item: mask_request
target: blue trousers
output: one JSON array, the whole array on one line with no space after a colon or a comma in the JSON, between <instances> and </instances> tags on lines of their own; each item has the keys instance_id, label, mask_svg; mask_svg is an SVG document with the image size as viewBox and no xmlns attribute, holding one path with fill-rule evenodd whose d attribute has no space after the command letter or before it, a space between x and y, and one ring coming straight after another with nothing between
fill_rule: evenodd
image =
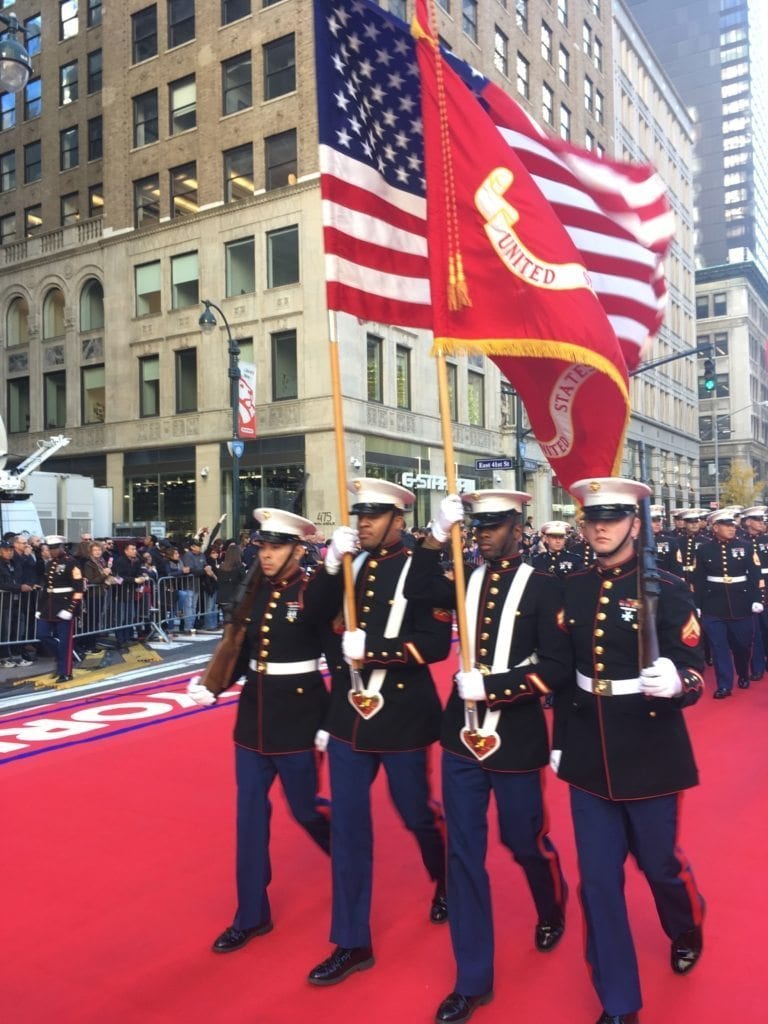
<instances>
[{"instance_id":1,"label":"blue trousers","mask_svg":"<svg viewBox=\"0 0 768 1024\"><path fill-rule=\"evenodd\" d=\"M624 866L628 853L632 853L649 884L663 930L672 941L702 922L704 904L696 886L691 869L677 842L680 794L627 801L610 801L571 787L570 794L580 876L580 894L586 926L586 957L591 969L592 981L605 1011L610 1015L620 1015L639 1010L642 1002L637 960L629 923L624 891Z\"/></svg>"},{"instance_id":2,"label":"blue trousers","mask_svg":"<svg viewBox=\"0 0 768 1024\"><path fill-rule=\"evenodd\" d=\"M754 616L755 629L750 664L751 674L756 677L762 676L766 669L766 651L768 647L768 610Z\"/></svg>"},{"instance_id":3,"label":"blue trousers","mask_svg":"<svg viewBox=\"0 0 768 1024\"><path fill-rule=\"evenodd\" d=\"M406 828L413 833L418 843L423 863L431 879L442 886L445 879L445 846L440 816L431 798L427 769L427 750L384 753L357 752L349 744L331 737L328 748L333 811L331 822L333 899L330 940L341 947L363 947L371 945L370 917L373 863L373 832L370 798L370 789L381 765L386 772L390 795Z\"/></svg>"},{"instance_id":4,"label":"blue trousers","mask_svg":"<svg viewBox=\"0 0 768 1024\"><path fill-rule=\"evenodd\" d=\"M448 892L450 932L457 969L456 991L468 996L482 994L493 988L494 939L490 883L485 864L488 835L488 810L491 791L495 797L501 840L524 871L539 920L554 921L564 912L565 886L558 854L547 834L548 826L543 802L541 772L509 773L486 770L480 763L444 751L442 765L443 796L448 834Z\"/></svg>"},{"instance_id":5,"label":"blue trousers","mask_svg":"<svg viewBox=\"0 0 768 1024\"><path fill-rule=\"evenodd\" d=\"M725 619L703 613L702 622L704 630L710 641L717 688L732 690L734 669L739 678L749 678L749 664L755 626L754 616L735 619Z\"/></svg>"},{"instance_id":6,"label":"blue trousers","mask_svg":"<svg viewBox=\"0 0 768 1024\"><path fill-rule=\"evenodd\" d=\"M264 924L272 918L267 892L271 879L271 865L269 851L271 811L269 792L275 777L279 775L288 804L295 819L327 854L330 849L330 827L328 816L318 808L316 763L313 751L269 756L236 745L235 760L237 787L237 883L238 905L233 927L243 930Z\"/></svg>"},{"instance_id":7,"label":"blue trousers","mask_svg":"<svg viewBox=\"0 0 768 1024\"><path fill-rule=\"evenodd\" d=\"M41 618L37 621L37 636L43 648L48 650L57 660L57 675L62 676L71 675L73 662L73 641L76 622L74 618L67 620L59 619L49 620Z\"/></svg>"}]
</instances>

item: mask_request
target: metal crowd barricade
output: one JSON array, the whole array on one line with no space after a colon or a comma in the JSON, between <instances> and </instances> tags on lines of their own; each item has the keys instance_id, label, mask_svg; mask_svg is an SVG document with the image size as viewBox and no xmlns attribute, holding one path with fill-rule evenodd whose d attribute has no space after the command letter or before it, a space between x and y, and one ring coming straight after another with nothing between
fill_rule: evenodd
<instances>
[{"instance_id":1,"label":"metal crowd barricade","mask_svg":"<svg viewBox=\"0 0 768 1024\"><path fill-rule=\"evenodd\" d=\"M37 642L35 613L37 606L37 591L16 592L0 590L0 661L11 653L11 648L18 646L27 646Z\"/></svg>"}]
</instances>

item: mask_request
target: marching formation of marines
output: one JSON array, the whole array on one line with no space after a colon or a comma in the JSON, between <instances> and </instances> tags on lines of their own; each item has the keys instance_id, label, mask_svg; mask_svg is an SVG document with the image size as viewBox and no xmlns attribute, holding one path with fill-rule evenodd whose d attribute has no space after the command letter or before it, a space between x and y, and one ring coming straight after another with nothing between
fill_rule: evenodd
<instances>
[{"instance_id":1,"label":"marching formation of marines","mask_svg":"<svg viewBox=\"0 0 768 1024\"><path fill-rule=\"evenodd\" d=\"M702 955L705 905L678 836L680 794L699 780L684 715L703 693L706 636L714 665L717 700L761 677L765 669L766 615L763 597L768 567L767 509L673 510L673 529L664 529L664 509L648 504L649 488L633 480L602 478L579 480L571 490L582 506L579 528L558 519L526 531L523 513L528 494L494 489L444 497L429 529L415 542L404 521L416 495L385 479L357 478L349 482L356 525L336 528L320 567L305 565L304 546L314 527L307 519L276 509L259 509L259 555L245 641L233 670L213 688L218 692L245 676L235 729L238 905L232 923L213 943L215 953L234 952L273 927L268 897L270 788L278 776L294 817L332 862L331 954L310 970L307 981L319 987L336 984L376 963L370 926L374 833L369 790L379 770L386 772L390 794L405 828L413 834L433 890L426 920L437 925L448 922L456 967L456 985L435 1010L437 1024L461 1024L492 999L495 967L491 882L486 865L489 800L494 795L502 842L525 874L534 909L533 945L541 954L555 950L565 931L568 887L549 828L542 778L548 764L569 787L589 975L602 1007L598 1024L636 1024L643 1001L623 886L623 863L631 852L651 888L674 974L688 974ZM643 609L637 540L645 505L657 588L654 654L642 653ZM462 606L466 627L451 693L443 709L429 667L450 654L454 610ZM467 574L461 594L442 557L452 531L470 517L464 552ZM442 814L430 789L429 757L435 742L442 748ZM331 802L318 798L317 751L328 756ZM195 678L187 691L201 705L214 704L217 695ZM332 683L328 691L320 671L323 657Z\"/></svg>"}]
</instances>

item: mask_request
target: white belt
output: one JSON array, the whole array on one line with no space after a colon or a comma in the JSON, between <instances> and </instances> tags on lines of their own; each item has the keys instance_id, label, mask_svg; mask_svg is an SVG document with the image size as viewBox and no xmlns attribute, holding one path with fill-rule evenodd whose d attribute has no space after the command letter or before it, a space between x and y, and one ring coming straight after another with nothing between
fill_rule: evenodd
<instances>
[{"instance_id":1,"label":"white belt","mask_svg":"<svg viewBox=\"0 0 768 1024\"><path fill-rule=\"evenodd\" d=\"M48 591L48 593L56 594L69 593L74 592L72 587L67 588L53 588Z\"/></svg>"},{"instance_id":2,"label":"white belt","mask_svg":"<svg viewBox=\"0 0 768 1024\"><path fill-rule=\"evenodd\" d=\"M707 582L725 583L723 584L746 582L748 577L745 575L743 576L737 576L733 577L729 576L722 577L708 576L706 578Z\"/></svg>"},{"instance_id":3,"label":"white belt","mask_svg":"<svg viewBox=\"0 0 768 1024\"><path fill-rule=\"evenodd\" d=\"M307 660L299 662L285 662L287 663L257 661L256 659L249 660L249 668L253 671L268 675L297 675L317 671L319 670L319 661L316 659Z\"/></svg>"},{"instance_id":4,"label":"white belt","mask_svg":"<svg viewBox=\"0 0 768 1024\"><path fill-rule=\"evenodd\" d=\"M764 574L768 574L768 568L761 568L761 573Z\"/></svg>"},{"instance_id":5,"label":"white belt","mask_svg":"<svg viewBox=\"0 0 768 1024\"><path fill-rule=\"evenodd\" d=\"M576 675L578 686L582 689L603 696L615 696L632 694L641 692L640 679L635 678L615 680L601 679L589 677L577 671Z\"/></svg>"}]
</instances>

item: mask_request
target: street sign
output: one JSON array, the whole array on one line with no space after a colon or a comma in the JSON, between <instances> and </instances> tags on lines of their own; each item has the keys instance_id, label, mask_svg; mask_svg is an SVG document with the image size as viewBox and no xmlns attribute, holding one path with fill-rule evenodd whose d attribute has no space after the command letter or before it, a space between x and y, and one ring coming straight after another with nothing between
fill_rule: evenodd
<instances>
[{"instance_id":1,"label":"street sign","mask_svg":"<svg viewBox=\"0 0 768 1024\"><path fill-rule=\"evenodd\" d=\"M524 458L526 454L526 444L524 441L520 441L518 445L519 457Z\"/></svg>"},{"instance_id":2,"label":"street sign","mask_svg":"<svg viewBox=\"0 0 768 1024\"><path fill-rule=\"evenodd\" d=\"M241 458L244 452L244 441L240 440L232 440L227 443L228 451L231 457Z\"/></svg>"},{"instance_id":3,"label":"street sign","mask_svg":"<svg viewBox=\"0 0 768 1024\"><path fill-rule=\"evenodd\" d=\"M475 469L479 471L482 470L511 470L513 467L513 460L509 458L499 458L495 459L479 459L475 460Z\"/></svg>"}]
</instances>

